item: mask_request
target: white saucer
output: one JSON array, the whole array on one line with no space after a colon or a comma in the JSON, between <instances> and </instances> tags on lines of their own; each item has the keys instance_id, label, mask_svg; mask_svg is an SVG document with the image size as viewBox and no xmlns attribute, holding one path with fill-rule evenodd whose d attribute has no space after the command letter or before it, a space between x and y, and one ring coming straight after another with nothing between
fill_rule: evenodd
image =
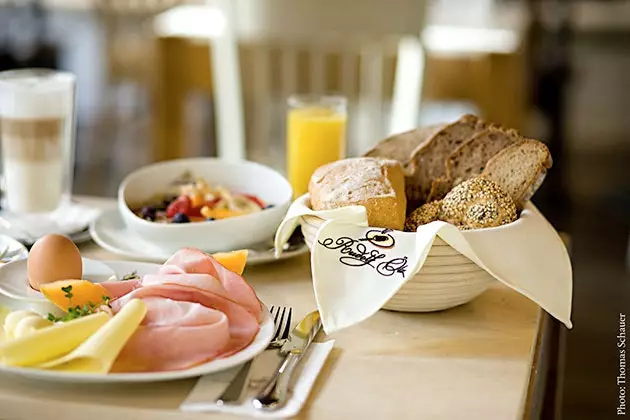
<instances>
[{"instance_id":1,"label":"white saucer","mask_svg":"<svg viewBox=\"0 0 630 420\"><path fill-rule=\"evenodd\" d=\"M0 234L0 265L23 259L28 256L28 251L24 245L15 239L11 237L6 235Z\"/></svg>"},{"instance_id":2,"label":"white saucer","mask_svg":"<svg viewBox=\"0 0 630 420\"><path fill-rule=\"evenodd\" d=\"M158 263L163 263L173 254L161 248L158 244L149 242L126 227L116 208L104 212L90 224L90 233L94 242L108 251L127 258ZM271 242L249 250L247 264L252 265L268 263L297 256L308 252L308 248L302 239L291 244L282 254L280 258L275 258L273 246Z\"/></svg>"},{"instance_id":3,"label":"white saucer","mask_svg":"<svg viewBox=\"0 0 630 420\"><path fill-rule=\"evenodd\" d=\"M88 226L100 214L100 210L94 208L80 203L72 202L67 205L57 210L47 217L30 216L29 218L22 218L4 210L0 210L0 234L4 234L11 237L28 246L32 245L39 238L47 234L63 234L78 242L84 241L86 236Z\"/></svg>"},{"instance_id":4,"label":"white saucer","mask_svg":"<svg viewBox=\"0 0 630 420\"><path fill-rule=\"evenodd\" d=\"M57 314L60 310L51 303L39 292L31 288L28 282L27 271L27 259L22 259L6 264L0 268L0 304L15 310L20 309L31 309L45 316L49 312ZM83 273L82 278L97 283L105 282L115 276L116 272L103 262L82 258L83 264Z\"/></svg>"}]
</instances>

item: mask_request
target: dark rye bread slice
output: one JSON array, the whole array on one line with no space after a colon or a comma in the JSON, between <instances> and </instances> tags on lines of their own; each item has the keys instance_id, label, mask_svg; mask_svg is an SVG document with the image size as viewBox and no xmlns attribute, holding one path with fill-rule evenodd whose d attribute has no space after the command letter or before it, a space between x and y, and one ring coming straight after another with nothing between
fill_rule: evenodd
<instances>
[{"instance_id":1,"label":"dark rye bread slice","mask_svg":"<svg viewBox=\"0 0 630 420\"><path fill-rule=\"evenodd\" d=\"M480 174L489 160L499 152L523 139L516 130L509 129L509 130L493 125L475 135L461 145L447 157L445 162L446 170L446 174L439 178L433 180L430 192L427 201L433 201L443 198L452 188L465 181Z\"/></svg>"},{"instance_id":2,"label":"dark rye bread slice","mask_svg":"<svg viewBox=\"0 0 630 420\"><path fill-rule=\"evenodd\" d=\"M489 160L481 175L486 178L498 184L505 192L511 196L518 208L522 209L525 203L531 198L542 183L548 170L552 165L552 157L546 145L536 140L524 139L498 153Z\"/></svg>"},{"instance_id":3,"label":"dark rye bread slice","mask_svg":"<svg viewBox=\"0 0 630 420\"><path fill-rule=\"evenodd\" d=\"M406 132L394 135L380 142L374 147L363 155L363 157L378 157L396 160L400 162L404 170L408 166L409 160L413 151L419 146L425 142L435 133L447 125L445 124L434 124L436 125L425 126Z\"/></svg>"},{"instance_id":4,"label":"dark rye bread slice","mask_svg":"<svg viewBox=\"0 0 630 420\"><path fill-rule=\"evenodd\" d=\"M465 115L458 120L446 126L435 134L428 140L416 148L413 152L408 165L408 170L411 174L406 178L407 189L406 193L411 205L418 205L427 200L433 180L445 175L445 159L458 147L472 136L486 127L485 123L477 117L472 115Z\"/></svg>"}]
</instances>

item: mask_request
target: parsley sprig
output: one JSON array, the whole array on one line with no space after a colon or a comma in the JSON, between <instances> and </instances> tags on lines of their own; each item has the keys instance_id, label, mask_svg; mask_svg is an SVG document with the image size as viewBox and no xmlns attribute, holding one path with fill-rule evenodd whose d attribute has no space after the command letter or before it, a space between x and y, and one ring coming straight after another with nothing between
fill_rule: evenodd
<instances>
[{"instance_id":1,"label":"parsley sprig","mask_svg":"<svg viewBox=\"0 0 630 420\"><path fill-rule=\"evenodd\" d=\"M100 307L105 306L110 307L109 302L111 298L103 294L101 302L97 304L90 302L81 306L80 305L72 306L72 299L73 295L72 290L72 285L60 288L65 293L64 297L68 298L69 302L67 313L61 317L57 317L51 313L48 314L48 319L52 322L65 322L96 313Z\"/></svg>"},{"instance_id":2,"label":"parsley sprig","mask_svg":"<svg viewBox=\"0 0 630 420\"><path fill-rule=\"evenodd\" d=\"M130 273L123 276L122 280L129 280L140 279L140 277L137 273L137 271L134 271Z\"/></svg>"}]
</instances>

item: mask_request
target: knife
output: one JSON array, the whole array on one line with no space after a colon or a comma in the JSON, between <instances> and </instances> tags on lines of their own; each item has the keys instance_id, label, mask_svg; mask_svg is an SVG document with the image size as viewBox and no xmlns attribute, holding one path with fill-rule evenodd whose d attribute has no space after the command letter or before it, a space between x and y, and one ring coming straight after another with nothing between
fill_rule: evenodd
<instances>
[{"instance_id":1,"label":"knife","mask_svg":"<svg viewBox=\"0 0 630 420\"><path fill-rule=\"evenodd\" d=\"M253 399L252 402L255 408L265 410L274 410L282 407L287 401L289 383L297 366L316 335L322 327L319 311L314 311L306 316L291 332L287 341L280 350L280 354L284 356L282 361L270 379Z\"/></svg>"}]
</instances>

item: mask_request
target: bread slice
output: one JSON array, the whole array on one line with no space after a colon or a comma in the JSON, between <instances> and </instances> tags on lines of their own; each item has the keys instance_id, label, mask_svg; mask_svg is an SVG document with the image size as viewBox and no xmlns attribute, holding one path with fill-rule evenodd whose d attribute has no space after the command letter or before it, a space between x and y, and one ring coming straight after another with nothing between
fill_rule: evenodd
<instances>
[{"instance_id":1,"label":"bread slice","mask_svg":"<svg viewBox=\"0 0 630 420\"><path fill-rule=\"evenodd\" d=\"M416 148L412 154L408 167L410 174L407 179L407 196L412 201L422 203L427 199L431 188L432 181L445 175L445 160L453 151L472 136L486 127L485 123L477 117L467 114L455 122L448 125L430 137L427 141Z\"/></svg>"},{"instance_id":2,"label":"bread slice","mask_svg":"<svg viewBox=\"0 0 630 420\"><path fill-rule=\"evenodd\" d=\"M365 157L378 157L396 160L400 162L404 169L406 168L412 153L416 148L428 140L431 136L444 127L447 124L436 124L418 128L404 133L394 135L380 142L373 148L363 155Z\"/></svg>"},{"instance_id":3,"label":"bread slice","mask_svg":"<svg viewBox=\"0 0 630 420\"><path fill-rule=\"evenodd\" d=\"M405 222L406 210L405 181L402 167L398 161L378 158L362 157L337 161L320 167L313 173L309 185L311 207L315 210L328 210L353 205L362 205L366 207L369 226L402 230Z\"/></svg>"},{"instance_id":4,"label":"bread slice","mask_svg":"<svg viewBox=\"0 0 630 420\"><path fill-rule=\"evenodd\" d=\"M475 135L462 144L446 158L445 164L446 168L446 175L437 179L433 180L427 201L432 201L441 199L454 187L458 185L462 182L481 174L489 159L505 148L514 144L523 139L516 130L507 130L497 126L491 126Z\"/></svg>"},{"instance_id":5,"label":"bread slice","mask_svg":"<svg viewBox=\"0 0 630 420\"><path fill-rule=\"evenodd\" d=\"M492 127L479 133L457 148L446 160L446 172L447 176L452 182L453 187L464 181L480 174L484 169L488 161L499 152L523 139L516 130L507 130L496 127Z\"/></svg>"},{"instance_id":6,"label":"bread slice","mask_svg":"<svg viewBox=\"0 0 630 420\"><path fill-rule=\"evenodd\" d=\"M481 175L486 178L498 184L513 200L519 209L523 208L525 202L531 198L542 183L547 171L552 165L552 157L546 145L536 140L524 139L498 153L489 160Z\"/></svg>"}]
</instances>

